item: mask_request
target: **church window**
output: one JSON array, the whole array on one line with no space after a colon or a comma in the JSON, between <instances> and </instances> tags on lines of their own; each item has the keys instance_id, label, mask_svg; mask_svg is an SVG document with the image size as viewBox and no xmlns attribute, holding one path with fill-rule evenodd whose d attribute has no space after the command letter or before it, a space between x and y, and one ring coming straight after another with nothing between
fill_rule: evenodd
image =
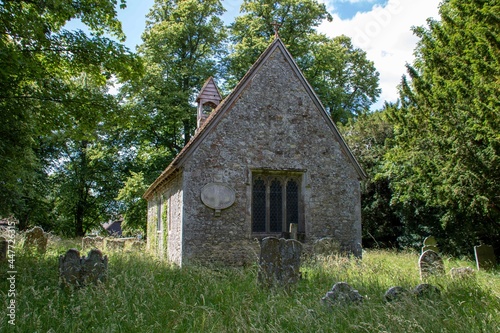
<instances>
[{"instance_id":1,"label":"church window","mask_svg":"<svg viewBox=\"0 0 500 333\"><path fill-rule=\"evenodd\" d=\"M254 172L252 184L252 232L266 234L281 234L289 232L290 223L296 223L299 227L299 231L303 232L303 224L300 215L300 192L299 187L301 175L297 173L291 173L291 174L275 172L270 173Z\"/></svg>"}]
</instances>

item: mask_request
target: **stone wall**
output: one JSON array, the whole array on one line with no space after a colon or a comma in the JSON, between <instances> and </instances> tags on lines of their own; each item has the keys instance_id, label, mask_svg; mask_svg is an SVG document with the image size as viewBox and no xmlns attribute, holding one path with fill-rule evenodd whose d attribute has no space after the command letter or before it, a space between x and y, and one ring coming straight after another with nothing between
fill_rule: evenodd
<instances>
[{"instance_id":1,"label":"stone wall","mask_svg":"<svg viewBox=\"0 0 500 333\"><path fill-rule=\"evenodd\" d=\"M305 224L306 242L329 236L339 241L342 249L360 255L361 231L360 193L359 176L340 146L325 119L278 48L254 76L250 84L234 105L204 139L184 164L184 206L183 251L187 259L237 261L241 258L255 258L249 253L253 237L251 229L251 194L252 172L258 170L291 170L302 174L302 199ZM202 187L211 182L221 182L233 188L236 193L235 203L216 217L213 210L207 207L199 200ZM226 251L216 250L226 247Z\"/></svg>"},{"instance_id":2,"label":"stone wall","mask_svg":"<svg viewBox=\"0 0 500 333\"><path fill-rule=\"evenodd\" d=\"M161 258L167 259L171 262L181 265L182 259L182 203L183 199L182 182L182 176L179 174L162 187L157 195L152 199L148 201L147 250L156 254ZM157 227L158 219L161 219L161 231Z\"/></svg>"}]
</instances>

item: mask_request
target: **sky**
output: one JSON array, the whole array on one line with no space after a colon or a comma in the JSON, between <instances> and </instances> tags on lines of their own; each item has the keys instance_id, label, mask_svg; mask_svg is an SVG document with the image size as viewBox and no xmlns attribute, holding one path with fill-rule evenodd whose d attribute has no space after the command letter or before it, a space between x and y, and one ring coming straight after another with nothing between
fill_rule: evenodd
<instances>
[{"instance_id":1,"label":"sky","mask_svg":"<svg viewBox=\"0 0 500 333\"><path fill-rule=\"evenodd\" d=\"M380 76L379 84L382 91L378 101L371 109L379 109L385 101L394 102L398 99L397 86L401 80L402 75L406 74L405 64L414 62L413 52L418 40L411 31L412 26L425 26L428 18L439 19L438 6L441 0L317 0L326 5L333 18L332 22L323 22L317 30L331 37L343 34L350 37L354 46L360 48L366 52L369 60L373 61ZM141 35L145 26L146 16L155 0L127 0L127 8L118 12L118 17L121 21L123 30L127 38L125 45L133 50L142 42ZM230 24L239 13L239 9L243 0L222 0L226 12L223 17L226 24Z\"/></svg>"}]
</instances>

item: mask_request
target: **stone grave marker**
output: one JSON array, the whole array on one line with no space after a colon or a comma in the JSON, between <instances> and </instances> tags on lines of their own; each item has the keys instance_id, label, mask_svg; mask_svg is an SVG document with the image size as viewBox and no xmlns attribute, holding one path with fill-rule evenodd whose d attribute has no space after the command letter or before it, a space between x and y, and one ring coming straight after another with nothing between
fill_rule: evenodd
<instances>
[{"instance_id":1,"label":"stone grave marker","mask_svg":"<svg viewBox=\"0 0 500 333\"><path fill-rule=\"evenodd\" d=\"M104 243L104 238L99 236L93 236L95 237L87 236L82 238L82 249L93 248L103 249Z\"/></svg>"},{"instance_id":2,"label":"stone grave marker","mask_svg":"<svg viewBox=\"0 0 500 333\"><path fill-rule=\"evenodd\" d=\"M397 301L401 300L409 296L410 294L409 290L399 286L394 286L390 288L389 288L384 295L384 299L388 302Z\"/></svg>"},{"instance_id":3,"label":"stone grave marker","mask_svg":"<svg viewBox=\"0 0 500 333\"><path fill-rule=\"evenodd\" d=\"M103 256L101 251L97 249L92 249L88 254L87 258L82 258L82 282L86 285L91 283L96 284L99 282L104 282L107 274L108 260L107 256Z\"/></svg>"},{"instance_id":4,"label":"stone grave marker","mask_svg":"<svg viewBox=\"0 0 500 333\"><path fill-rule=\"evenodd\" d=\"M453 268L450 270L450 274L451 278L456 279L463 279L470 278L475 276L475 271L470 267L459 267L457 268Z\"/></svg>"},{"instance_id":5,"label":"stone grave marker","mask_svg":"<svg viewBox=\"0 0 500 333\"><path fill-rule=\"evenodd\" d=\"M40 254L44 254L46 252L46 248L48 240L48 236L41 227L36 226L25 233L24 248L31 250L35 248Z\"/></svg>"},{"instance_id":6,"label":"stone grave marker","mask_svg":"<svg viewBox=\"0 0 500 333\"><path fill-rule=\"evenodd\" d=\"M437 253L439 253L439 248L438 248L436 239L432 236L429 236L425 238L423 242L423 245L421 253L423 253L428 250L431 250Z\"/></svg>"},{"instance_id":7,"label":"stone grave marker","mask_svg":"<svg viewBox=\"0 0 500 333\"><path fill-rule=\"evenodd\" d=\"M427 250L420 256L419 260L420 276L422 280L423 280L431 276L436 275L444 274L444 263L441 257L435 252L431 250Z\"/></svg>"},{"instance_id":8,"label":"stone grave marker","mask_svg":"<svg viewBox=\"0 0 500 333\"><path fill-rule=\"evenodd\" d=\"M59 259L59 270L61 286L66 287L77 287L105 281L107 274L108 260L107 256L103 256L102 252L97 249L92 249L89 253L87 257L80 257L80 252L76 249L69 249L65 255L61 255Z\"/></svg>"},{"instance_id":9,"label":"stone grave marker","mask_svg":"<svg viewBox=\"0 0 500 333\"><path fill-rule=\"evenodd\" d=\"M267 237L262 240L261 245L261 250L259 264L260 268L259 273L259 279L260 283L268 287L275 286L280 286L287 287L298 282L300 275L300 258L302 251L302 244L295 240L280 239L273 237Z\"/></svg>"},{"instance_id":10,"label":"stone grave marker","mask_svg":"<svg viewBox=\"0 0 500 333\"><path fill-rule=\"evenodd\" d=\"M496 258L495 256L493 247L489 245L482 245L478 246L475 246L474 249L477 268L479 270L483 269L484 270L488 270L494 268L496 264Z\"/></svg>"},{"instance_id":11,"label":"stone grave marker","mask_svg":"<svg viewBox=\"0 0 500 333\"><path fill-rule=\"evenodd\" d=\"M335 255L340 253L340 243L333 238L331 237L325 237L315 241L314 244L313 249L314 247L314 253L318 256L328 256Z\"/></svg>"},{"instance_id":12,"label":"stone grave marker","mask_svg":"<svg viewBox=\"0 0 500 333\"><path fill-rule=\"evenodd\" d=\"M81 283L81 261L80 254L78 250L73 248L68 250L64 256L62 254L59 258L59 271L61 284L63 287L72 286L79 286Z\"/></svg>"},{"instance_id":13,"label":"stone grave marker","mask_svg":"<svg viewBox=\"0 0 500 333\"><path fill-rule=\"evenodd\" d=\"M438 295L442 292L437 287L430 284L423 283L418 285L412 290L412 292L416 297L421 298L429 297L433 295Z\"/></svg>"},{"instance_id":14,"label":"stone grave marker","mask_svg":"<svg viewBox=\"0 0 500 333\"><path fill-rule=\"evenodd\" d=\"M344 282L335 283L331 290L327 292L325 296L321 300L323 304L330 306L354 303L358 303L362 302L363 298L358 291L352 288L348 283Z\"/></svg>"},{"instance_id":15,"label":"stone grave marker","mask_svg":"<svg viewBox=\"0 0 500 333\"><path fill-rule=\"evenodd\" d=\"M5 261L7 258L8 246L8 242L4 237L0 237L0 262Z\"/></svg>"}]
</instances>

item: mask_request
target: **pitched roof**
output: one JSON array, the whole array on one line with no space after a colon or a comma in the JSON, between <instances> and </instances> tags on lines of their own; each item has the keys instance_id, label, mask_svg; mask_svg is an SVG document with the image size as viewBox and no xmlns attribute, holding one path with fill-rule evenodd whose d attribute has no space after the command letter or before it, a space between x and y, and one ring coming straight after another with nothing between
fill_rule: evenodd
<instances>
[{"instance_id":1,"label":"pitched roof","mask_svg":"<svg viewBox=\"0 0 500 333\"><path fill-rule=\"evenodd\" d=\"M342 151L347 157L355 169L360 179L366 178L366 175L342 137L336 126L326 111L323 105L308 82L303 75L295 61L280 38L278 37L273 42L261 55L244 76L229 95L212 111L207 119L195 134L174 159L172 162L149 187L143 196L146 200L154 194L154 190L170 179L180 168L191 153L203 140L218 123L221 118L231 107L237 100L240 95L251 81L254 75L273 53L276 49L280 50L291 65L292 69L298 77L331 130L338 142Z\"/></svg>"}]
</instances>

